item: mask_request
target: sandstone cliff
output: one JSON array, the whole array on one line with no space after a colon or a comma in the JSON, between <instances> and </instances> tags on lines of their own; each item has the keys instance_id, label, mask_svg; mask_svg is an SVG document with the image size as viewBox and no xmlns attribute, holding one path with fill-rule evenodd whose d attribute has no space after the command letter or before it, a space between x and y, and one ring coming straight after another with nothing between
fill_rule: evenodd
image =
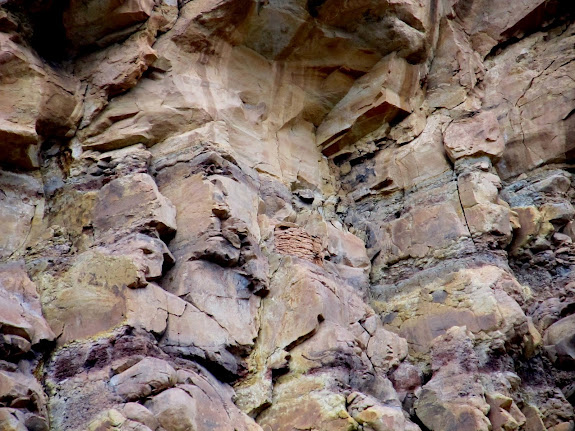
<instances>
[{"instance_id":1,"label":"sandstone cliff","mask_svg":"<svg viewBox=\"0 0 575 431\"><path fill-rule=\"evenodd\" d=\"M369 431L573 431L575 427L575 185L575 8L569 0L0 0L0 431L360 430Z\"/></svg>"}]
</instances>

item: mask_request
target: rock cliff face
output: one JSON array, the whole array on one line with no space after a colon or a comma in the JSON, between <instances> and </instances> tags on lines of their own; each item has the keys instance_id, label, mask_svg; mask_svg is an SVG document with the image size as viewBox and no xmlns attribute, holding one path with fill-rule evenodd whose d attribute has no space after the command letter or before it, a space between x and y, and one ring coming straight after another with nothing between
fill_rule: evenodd
<instances>
[{"instance_id":1,"label":"rock cliff face","mask_svg":"<svg viewBox=\"0 0 575 431\"><path fill-rule=\"evenodd\" d=\"M0 431L153 431L254 430L389 431L573 431L575 427L575 114L575 8L569 0L105 0L0 0Z\"/></svg>"}]
</instances>

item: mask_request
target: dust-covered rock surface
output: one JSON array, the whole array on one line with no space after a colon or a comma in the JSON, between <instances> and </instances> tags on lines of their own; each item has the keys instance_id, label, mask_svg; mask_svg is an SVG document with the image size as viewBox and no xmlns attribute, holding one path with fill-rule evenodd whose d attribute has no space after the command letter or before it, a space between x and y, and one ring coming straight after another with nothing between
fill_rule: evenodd
<instances>
[{"instance_id":1,"label":"dust-covered rock surface","mask_svg":"<svg viewBox=\"0 0 575 431\"><path fill-rule=\"evenodd\" d=\"M575 431L575 6L568 0L87 0L0 0L0 431L295 431Z\"/></svg>"}]
</instances>

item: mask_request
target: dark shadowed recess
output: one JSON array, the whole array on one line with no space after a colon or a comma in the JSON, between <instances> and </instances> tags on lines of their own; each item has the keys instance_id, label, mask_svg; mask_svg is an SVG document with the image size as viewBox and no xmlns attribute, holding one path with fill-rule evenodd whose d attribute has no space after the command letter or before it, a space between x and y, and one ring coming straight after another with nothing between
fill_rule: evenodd
<instances>
[{"instance_id":1,"label":"dark shadowed recess","mask_svg":"<svg viewBox=\"0 0 575 431\"><path fill-rule=\"evenodd\" d=\"M548 0L540 5L513 26L506 31L503 35L505 39L518 36L518 33L529 34L544 29L548 26L554 24L555 20L566 22L570 22L575 14L575 2L572 0Z\"/></svg>"},{"instance_id":2,"label":"dark shadowed recess","mask_svg":"<svg viewBox=\"0 0 575 431\"><path fill-rule=\"evenodd\" d=\"M62 17L63 13L69 2L68 0L8 0L4 7L19 17L23 28L18 32L26 38L28 42L37 52L41 57L50 62L60 62L67 58L67 44Z\"/></svg>"},{"instance_id":3,"label":"dark shadowed recess","mask_svg":"<svg viewBox=\"0 0 575 431\"><path fill-rule=\"evenodd\" d=\"M327 0L308 0L307 3L307 8L309 12L312 17L317 17L318 15L318 11L319 7Z\"/></svg>"},{"instance_id":4,"label":"dark shadowed recess","mask_svg":"<svg viewBox=\"0 0 575 431\"><path fill-rule=\"evenodd\" d=\"M575 19L575 2L572 0L548 0L541 4L501 35L503 42L495 46L488 55L488 58L498 54L506 47L518 42L518 41L531 34L540 31L545 31L552 27L554 27L571 22ZM465 17L465 5L473 4L473 0L463 0L456 6L464 9L458 11L458 16Z\"/></svg>"}]
</instances>

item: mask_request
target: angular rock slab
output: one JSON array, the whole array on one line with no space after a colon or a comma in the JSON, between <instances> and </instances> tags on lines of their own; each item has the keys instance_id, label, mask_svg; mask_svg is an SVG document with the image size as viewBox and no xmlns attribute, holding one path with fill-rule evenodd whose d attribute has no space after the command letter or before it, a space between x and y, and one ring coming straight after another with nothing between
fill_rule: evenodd
<instances>
[{"instance_id":1,"label":"angular rock slab","mask_svg":"<svg viewBox=\"0 0 575 431\"><path fill-rule=\"evenodd\" d=\"M373 272L393 263L410 258L423 258L430 255L440 256L441 252L460 247L462 242L470 235L456 188L456 184L450 182L444 186L417 192L410 196L411 202L399 217L385 222L378 221L382 241L376 244L382 252L373 261ZM375 254L376 250L370 251Z\"/></svg>"},{"instance_id":2,"label":"angular rock slab","mask_svg":"<svg viewBox=\"0 0 575 431\"><path fill-rule=\"evenodd\" d=\"M269 295L262 300L259 337L249 361L256 371L236 386L237 403L244 411L256 414L272 402L272 408L262 413L273 417L273 423L282 422L284 406L288 411L299 408L289 406L290 400L282 398L293 396L292 391L300 390L290 383L286 393L276 390L271 378L274 373L285 374L286 383L301 378L303 383L307 380L301 374L325 373L325 384L340 380L359 388L372 390L388 372L399 364L407 354L407 345L404 339L384 329L381 323L353 288L327 273L318 266L303 259L284 257L281 265L272 278ZM329 399L339 400L342 395L338 389L331 390L325 393ZM273 403L286 404L277 411ZM324 414L310 411L309 421L314 414ZM320 399L318 409L323 409ZM343 421L337 427L349 422Z\"/></svg>"},{"instance_id":3,"label":"angular rock slab","mask_svg":"<svg viewBox=\"0 0 575 431\"><path fill-rule=\"evenodd\" d=\"M176 370L167 362L163 360L155 358L145 358L137 364L114 376L110 380L110 384L118 394L121 397L126 401L133 401L147 397L175 385L176 381Z\"/></svg>"},{"instance_id":4,"label":"angular rock slab","mask_svg":"<svg viewBox=\"0 0 575 431\"><path fill-rule=\"evenodd\" d=\"M479 156L486 155L491 158L498 159L503 155L505 144L500 132L500 127L496 115L490 111L486 111L472 117L455 121L448 126L444 134L444 145L447 153L452 161L465 157Z\"/></svg>"},{"instance_id":5,"label":"angular rock slab","mask_svg":"<svg viewBox=\"0 0 575 431\"><path fill-rule=\"evenodd\" d=\"M131 175L116 179L107 184L100 190L97 202L94 209L94 216L93 225L97 235L102 236L118 235L118 233L129 232L140 229L154 229L162 236L169 236L176 231L176 210L172 203L160 193L153 178L143 172Z\"/></svg>"},{"instance_id":6,"label":"angular rock slab","mask_svg":"<svg viewBox=\"0 0 575 431\"><path fill-rule=\"evenodd\" d=\"M29 279L22 262L14 262L0 265L0 333L1 339L0 350L2 357L7 359L27 352L34 346L43 341L53 341L55 336L43 316L39 296L36 290L36 285Z\"/></svg>"},{"instance_id":7,"label":"angular rock slab","mask_svg":"<svg viewBox=\"0 0 575 431\"><path fill-rule=\"evenodd\" d=\"M444 123L450 120L446 115L434 115L427 118L425 127L418 137L403 145L387 147L377 152L374 158L366 161L353 167L351 171L344 179L344 186L350 197L356 201L367 196L386 196L395 192L409 190L421 183L428 183L451 171L452 167L444 151L442 128Z\"/></svg>"},{"instance_id":8,"label":"angular rock slab","mask_svg":"<svg viewBox=\"0 0 575 431\"><path fill-rule=\"evenodd\" d=\"M131 0L124 2L119 2L112 0L98 1L80 1L74 0L69 3L64 11L63 18L67 39L73 46L80 47L96 43L103 44L106 39L112 41L123 37L122 30L126 30L148 19L154 6L154 0Z\"/></svg>"},{"instance_id":9,"label":"angular rock slab","mask_svg":"<svg viewBox=\"0 0 575 431\"><path fill-rule=\"evenodd\" d=\"M249 289L250 281L238 272L204 260L198 260L181 263L166 276L167 281L163 283L163 287L168 291L190 303L214 319L224 329L228 332L230 337L236 341L237 345L247 348L253 344L258 332L257 313L261 299Z\"/></svg>"},{"instance_id":10,"label":"angular rock slab","mask_svg":"<svg viewBox=\"0 0 575 431\"><path fill-rule=\"evenodd\" d=\"M549 327L544 334L544 346L552 360L563 367L569 368L571 366L575 363L575 314L563 318Z\"/></svg>"},{"instance_id":11,"label":"angular rock slab","mask_svg":"<svg viewBox=\"0 0 575 431\"><path fill-rule=\"evenodd\" d=\"M230 388L220 383L214 378L187 370L179 370L178 375L178 387L167 389L145 402L145 407L151 411L164 430L169 431L184 431L192 429L202 430L215 429L227 431L237 430L242 431L261 431L260 426L247 416L239 411L232 401Z\"/></svg>"},{"instance_id":12,"label":"angular rock slab","mask_svg":"<svg viewBox=\"0 0 575 431\"><path fill-rule=\"evenodd\" d=\"M575 35L575 27L572 23L563 31L540 32L532 35L511 46L496 57L486 62L487 71L484 78L485 94L482 106L497 115L503 137L506 143L503 155L496 167L501 178L505 180L549 163L560 163L572 157L574 146L575 116L571 115L575 98L575 84L571 78L575 72L575 55L571 49Z\"/></svg>"},{"instance_id":13,"label":"angular rock slab","mask_svg":"<svg viewBox=\"0 0 575 431\"><path fill-rule=\"evenodd\" d=\"M380 61L366 74L355 82L347 94L330 112L317 129L317 143L325 156L332 156L341 150L384 124L405 116L412 112L410 100L418 87L419 75L419 70L417 66L410 65L407 61L394 54L390 54Z\"/></svg>"},{"instance_id":14,"label":"angular rock slab","mask_svg":"<svg viewBox=\"0 0 575 431\"><path fill-rule=\"evenodd\" d=\"M51 69L30 49L13 41L11 35L0 32L0 52L4 53L0 66L0 163L9 164L26 170L40 167L39 146L43 139L49 137L69 138L73 134L80 115L79 84L69 77L59 75Z\"/></svg>"}]
</instances>

